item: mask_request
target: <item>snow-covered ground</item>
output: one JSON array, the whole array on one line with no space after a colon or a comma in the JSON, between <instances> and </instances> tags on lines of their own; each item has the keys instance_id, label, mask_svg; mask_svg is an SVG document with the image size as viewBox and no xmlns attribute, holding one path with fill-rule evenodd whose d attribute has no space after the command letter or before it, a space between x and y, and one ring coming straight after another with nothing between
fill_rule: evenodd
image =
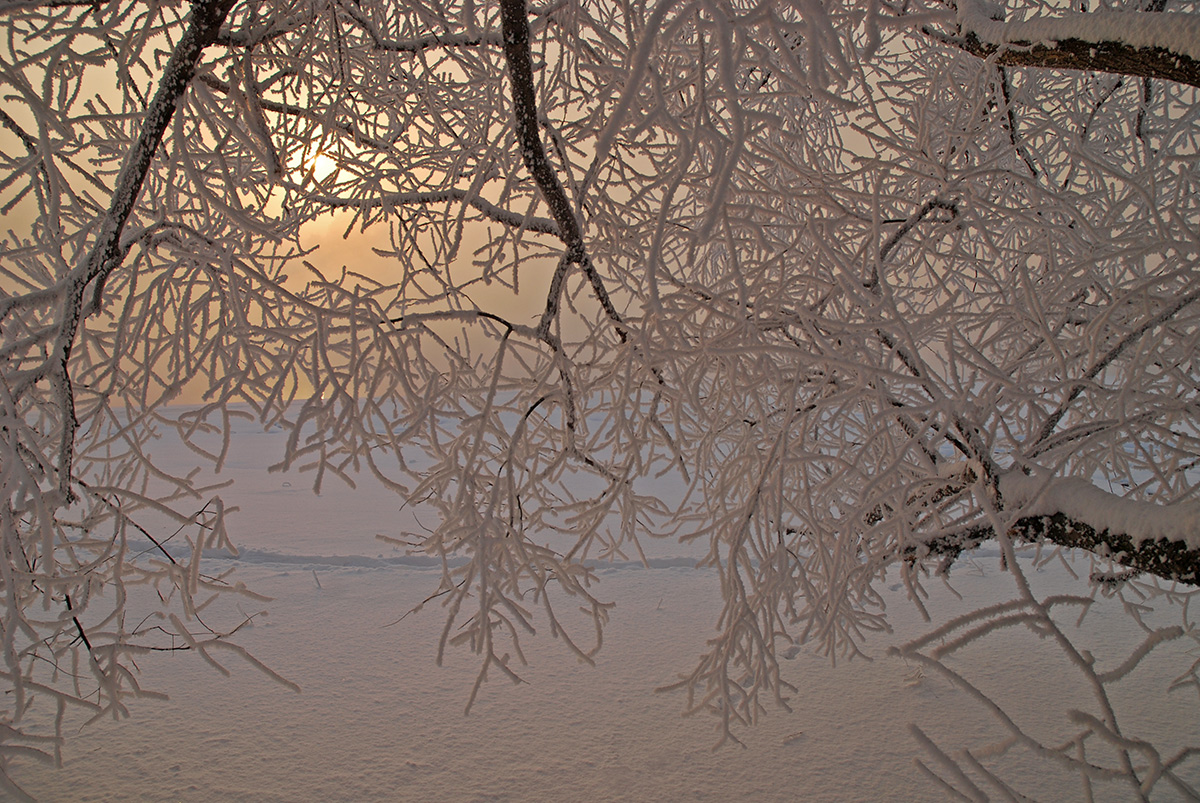
<instances>
[{"instance_id":1,"label":"snow-covered ground","mask_svg":"<svg viewBox=\"0 0 1200 803\"><path fill-rule=\"evenodd\" d=\"M601 568L602 593L618 602L595 667L581 664L545 632L525 642L528 665L519 686L493 677L468 716L463 711L476 671L472 656L452 651L441 669L434 664L442 619L437 605L399 619L437 586L438 573L374 538L413 527L412 512L398 512L399 500L364 480L356 491L332 482L316 498L304 476L267 473L264 466L279 453L278 437L245 424L225 473L236 482L225 496L243 510L234 518L235 540L244 550L238 561L215 560L212 568L237 564L236 577L274 601L242 603L247 611L269 610L238 635L241 645L303 689L297 695L230 655L227 678L187 653L155 654L140 660L145 687L170 694L170 700L138 700L129 719L95 723L69 737L61 770L31 762L18 764L13 776L42 801L169 800L354 801L721 800L774 801L931 800L941 793L913 762L921 754L909 728L914 723L944 747L980 746L1003 736L992 715L950 682L887 655L885 649L927 630L895 582L887 598L895 632L870 644L875 660L837 663L801 649L785 662L785 678L797 687L792 712L773 710L753 729L738 732L747 746L716 749L716 723L703 714L682 718L683 695L654 691L691 668L716 623L720 596L714 573L689 567L695 557L676 545L659 544L650 569L633 563ZM956 665L1032 731L1069 735L1068 708L1089 708L1090 695L1054 644L1017 630L976 642ZM1196 659L1182 639L1157 650L1118 686L1116 701L1123 731L1161 746L1200 744L1200 709L1195 688L1166 693L1168 683ZM951 577L963 600L936 586L929 608L941 620L1013 594L993 550L964 561ZM1086 617L1077 640L1098 656L1124 656L1143 639L1115 600L1101 600ZM999 761L1020 792L1048 800L1080 799L1079 781L1016 751ZM1089 593L1060 564L1030 572L1035 585ZM1200 760L1191 760L1189 779L1200 785Z\"/></svg>"}]
</instances>

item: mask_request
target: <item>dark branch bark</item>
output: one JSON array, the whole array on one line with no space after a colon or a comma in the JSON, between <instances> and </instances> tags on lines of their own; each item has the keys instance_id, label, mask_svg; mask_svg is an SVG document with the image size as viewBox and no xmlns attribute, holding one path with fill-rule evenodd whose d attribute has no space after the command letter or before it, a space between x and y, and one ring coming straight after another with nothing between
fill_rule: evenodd
<instances>
[{"instance_id":1,"label":"dark branch bark","mask_svg":"<svg viewBox=\"0 0 1200 803\"><path fill-rule=\"evenodd\" d=\"M1030 67L1100 72L1173 81L1200 88L1200 63L1191 57L1161 48L1139 48L1123 43L1109 41L1093 42L1075 38L1062 39L1051 45L1026 41L1016 41L1000 45L983 42L971 32L962 37L948 36L926 28L924 32L939 41L983 59L990 59L998 66Z\"/></svg>"},{"instance_id":2,"label":"dark branch bark","mask_svg":"<svg viewBox=\"0 0 1200 803\"><path fill-rule=\"evenodd\" d=\"M556 172L550 163L540 138L537 106L530 48L530 30L525 0L502 0L501 9L505 56L510 80L517 138L523 161L546 201L559 228L561 239L572 253L573 261L583 261L585 253L582 231Z\"/></svg>"},{"instance_id":3,"label":"dark branch bark","mask_svg":"<svg viewBox=\"0 0 1200 803\"><path fill-rule=\"evenodd\" d=\"M501 0L501 16L506 61L510 80L517 138L525 167L529 171L548 205L559 230L558 235L567 248L552 281L546 307L538 328L539 335L546 336L559 304L559 296L567 270L575 263L582 268L607 316L613 324L622 342L628 338L628 329L612 302L600 276L591 262L583 239L582 229L561 181L549 160L540 137L540 117L537 106L530 48L530 30L525 0Z\"/></svg>"},{"instance_id":4,"label":"dark branch bark","mask_svg":"<svg viewBox=\"0 0 1200 803\"><path fill-rule=\"evenodd\" d=\"M1009 532L1010 537L1027 543L1048 542L1064 547L1083 549L1102 557L1106 557L1123 566L1168 580L1200 585L1200 550L1190 548L1180 541L1146 540L1137 543L1127 534L1098 529L1060 513L1049 515L1024 517L1018 520ZM996 534L992 527L976 527L956 533L939 537L917 547L907 548L904 557L909 561L932 555L941 555L951 562L961 554L995 538Z\"/></svg>"},{"instance_id":5,"label":"dark branch bark","mask_svg":"<svg viewBox=\"0 0 1200 803\"><path fill-rule=\"evenodd\" d=\"M1078 39L1067 39L1058 42L1056 47L1029 43L1012 43L1017 46L1028 49L1015 50L1010 46L996 57L996 63L1003 66L1025 66L1094 71L1174 81L1200 88L1200 64L1191 58L1160 48L1135 48L1117 42L1102 42L1092 43ZM983 44L973 36L968 36L961 48L985 59L1001 49L996 46Z\"/></svg>"}]
</instances>

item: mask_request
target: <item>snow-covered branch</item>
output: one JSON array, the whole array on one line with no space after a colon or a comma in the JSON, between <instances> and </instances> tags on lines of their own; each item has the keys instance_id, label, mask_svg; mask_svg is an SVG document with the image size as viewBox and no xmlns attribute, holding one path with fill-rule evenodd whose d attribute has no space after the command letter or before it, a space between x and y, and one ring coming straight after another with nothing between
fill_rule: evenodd
<instances>
[{"instance_id":1,"label":"snow-covered branch","mask_svg":"<svg viewBox=\"0 0 1200 803\"><path fill-rule=\"evenodd\" d=\"M1130 499L1105 491L1084 479L1048 477L1042 474L1011 471L1001 477L1000 489L1007 508L1022 511L1013 529L1017 537L1027 541L1044 540L1070 548L1082 548L1131 568L1171 580L1200 585L1200 502L1187 502L1165 505Z\"/></svg>"},{"instance_id":2,"label":"snow-covered branch","mask_svg":"<svg viewBox=\"0 0 1200 803\"><path fill-rule=\"evenodd\" d=\"M1183 502L1170 505L1163 505L1131 499L1106 491L1083 479L1047 477L1042 473L1011 471L1001 477L1000 488L1007 506L1019 509L1023 516L1051 516L1061 514L1096 530L1122 534L1136 544L1160 540L1179 542L1189 550L1200 552L1200 502Z\"/></svg>"},{"instance_id":3,"label":"snow-covered branch","mask_svg":"<svg viewBox=\"0 0 1200 803\"><path fill-rule=\"evenodd\" d=\"M1070 549L1082 549L1127 568L1172 581L1200 585L1200 502L1161 505L1128 498L1106 491L1085 480L1074 478L1053 478L1041 473L1026 474L1015 470L1002 474L999 485L1006 511L1014 511L1016 517L1006 534L1018 541L1028 543L1047 543ZM992 525L981 525L926 540L920 549L911 548L905 553L910 560L919 557L919 553L932 554L951 560L998 535Z\"/></svg>"},{"instance_id":4,"label":"snow-covered branch","mask_svg":"<svg viewBox=\"0 0 1200 803\"><path fill-rule=\"evenodd\" d=\"M959 0L958 5L958 33L950 36L926 29L936 39L1003 66L1024 66L1104 72L1174 81L1200 88L1200 15L1192 13L1140 11L1100 11L1089 13L1068 13L1054 17L1037 17L1016 21L1000 20L994 6L981 0Z\"/></svg>"}]
</instances>

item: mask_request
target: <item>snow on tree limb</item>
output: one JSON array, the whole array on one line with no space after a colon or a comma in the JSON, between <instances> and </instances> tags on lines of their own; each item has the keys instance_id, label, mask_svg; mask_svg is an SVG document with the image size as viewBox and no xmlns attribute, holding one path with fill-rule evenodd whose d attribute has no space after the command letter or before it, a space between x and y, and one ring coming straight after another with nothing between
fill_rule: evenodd
<instances>
[{"instance_id":1,"label":"snow on tree limb","mask_svg":"<svg viewBox=\"0 0 1200 803\"><path fill-rule=\"evenodd\" d=\"M1021 471L1009 471L1001 477L1000 488L1007 507L1017 507L1023 516L1052 516L1060 514L1096 530L1122 534L1137 546L1147 541L1161 540L1180 543L1188 550L1200 556L1200 502L1162 505L1131 499L1106 491L1083 479L1050 477L1040 472L1027 474Z\"/></svg>"},{"instance_id":2,"label":"snow on tree limb","mask_svg":"<svg viewBox=\"0 0 1200 803\"><path fill-rule=\"evenodd\" d=\"M1018 21L997 20L993 6L980 0L961 0L958 4L958 36L948 36L926 29L935 38L1002 66L1022 66L1095 71L1174 81L1200 88L1200 15L1192 13L1140 11L1100 11L1089 13L1069 13L1056 17L1039 17Z\"/></svg>"},{"instance_id":3,"label":"snow on tree limb","mask_svg":"<svg viewBox=\"0 0 1200 803\"><path fill-rule=\"evenodd\" d=\"M1106 42L1133 49L1155 49L1168 51L1191 60L1200 60L1200 15L1192 13L1139 11L1097 11L1086 13L1069 12L1055 18L1039 17L1023 20L998 20L993 18L992 6L982 0L958 0L958 19L964 33L973 33L983 44L1002 45L1023 42L1055 42L1065 40L1075 40L1097 44Z\"/></svg>"},{"instance_id":4,"label":"snow on tree limb","mask_svg":"<svg viewBox=\"0 0 1200 803\"><path fill-rule=\"evenodd\" d=\"M1040 474L1027 475L1017 470L1002 475L1000 485L1007 511L1018 511L1007 535L1023 543L1049 543L1069 549L1083 549L1125 567L1170 581L1200 585L1200 503L1152 504L1109 493L1084 480L1072 478L1050 478ZM961 554L997 537L994 527L985 525L931 539L907 553L911 559L924 552L953 560Z\"/></svg>"},{"instance_id":5,"label":"snow on tree limb","mask_svg":"<svg viewBox=\"0 0 1200 803\"><path fill-rule=\"evenodd\" d=\"M1082 549L1104 558L1110 558L1117 564L1167 580L1193 585L1200 584L1200 550L1189 546L1182 541L1150 538L1136 538L1118 530L1093 526L1083 519L1076 519L1060 511L1047 514L1022 517L1015 522L1011 532L1017 539L1028 543L1047 542L1070 549Z\"/></svg>"},{"instance_id":6,"label":"snow on tree limb","mask_svg":"<svg viewBox=\"0 0 1200 803\"><path fill-rule=\"evenodd\" d=\"M1011 532L1019 538L1031 542L1042 540L1070 548L1082 548L1131 568L1171 580L1200 586L1200 503L1155 504L1126 498L1103 490L1090 482L1076 478L1054 478L1038 473L1011 471L1002 477L1000 485L1006 504L1022 511Z\"/></svg>"}]
</instances>

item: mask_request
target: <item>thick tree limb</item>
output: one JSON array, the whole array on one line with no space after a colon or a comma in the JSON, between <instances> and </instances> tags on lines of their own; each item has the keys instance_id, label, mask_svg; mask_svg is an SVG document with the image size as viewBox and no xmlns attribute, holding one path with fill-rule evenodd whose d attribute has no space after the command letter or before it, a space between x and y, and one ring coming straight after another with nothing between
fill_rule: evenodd
<instances>
[{"instance_id":1,"label":"thick tree limb","mask_svg":"<svg viewBox=\"0 0 1200 803\"><path fill-rule=\"evenodd\" d=\"M1010 22L989 18L977 0L962 0L959 5L959 33L953 37L925 27L925 33L942 42L999 65L1094 71L1173 81L1200 88L1200 18L1193 14L1148 12L1108 12L1088 14L1070 14L1057 18L1036 18L1020 22Z\"/></svg>"},{"instance_id":2,"label":"thick tree limb","mask_svg":"<svg viewBox=\"0 0 1200 803\"><path fill-rule=\"evenodd\" d=\"M1182 542L1163 539L1136 541L1127 534L1094 527L1061 513L1023 517L1017 520L1008 532L1009 536L1026 543L1047 542L1060 546L1087 550L1101 557L1108 557L1123 566L1168 580L1200 585L1200 550L1192 549ZM993 527L981 526L938 537L916 547L904 550L904 559L913 560L932 555L944 556L950 562L965 552L997 537Z\"/></svg>"},{"instance_id":3,"label":"thick tree limb","mask_svg":"<svg viewBox=\"0 0 1200 803\"><path fill-rule=\"evenodd\" d=\"M1200 585L1200 503L1185 501L1165 505L1133 499L1106 491L1079 477L1053 477L1050 472L1035 469L1030 473L1015 470L1004 473L998 485L1007 511L1016 518L1006 534L1023 542L1049 542L1063 547L1084 549L1135 570L1167 579ZM904 550L904 557L909 560L939 554L951 560L997 535L990 522L934 538L920 546Z\"/></svg>"},{"instance_id":4,"label":"thick tree limb","mask_svg":"<svg viewBox=\"0 0 1200 803\"><path fill-rule=\"evenodd\" d=\"M558 235L567 248L552 280L545 311L537 329L543 335L548 334L550 325L557 312L563 280L571 265L578 264L584 271L597 298L623 341L628 337L628 330L588 256L580 224L564 188L547 155L541 139L530 48L531 33L525 0L502 0L501 9L505 54L510 80L517 138L526 169L530 172L549 207L559 230Z\"/></svg>"},{"instance_id":5,"label":"thick tree limb","mask_svg":"<svg viewBox=\"0 0 1200 803\"><path fill-rule=\"evenodd\" d=\"M1113 42L1090 42L1076 38L1060 40L1050 45L1025 41L1019 41L998 45L981 42L973 33L961 38L936 36L940 41L1001 66L1033 67L1090 71L1173 81L1200 88L1200 62L1161 48L1135 48L1125 44Z\"/></svg>"},{"instance_id":6,"label":"thick tree limb","mask_svg":"<svg viewBox=\"0 0 1200 803\"><path fill-rule=\"evenodd\" d=\"M548 158L540 138L530 45L530 31L525 0L502 0L501 9L505 56L509 74L517 138L523 161L546 201L559 228L561 239L572 253L573 261L581 261L585 257L582 231L562 184Z\"/></svg>"}]
</instances>

